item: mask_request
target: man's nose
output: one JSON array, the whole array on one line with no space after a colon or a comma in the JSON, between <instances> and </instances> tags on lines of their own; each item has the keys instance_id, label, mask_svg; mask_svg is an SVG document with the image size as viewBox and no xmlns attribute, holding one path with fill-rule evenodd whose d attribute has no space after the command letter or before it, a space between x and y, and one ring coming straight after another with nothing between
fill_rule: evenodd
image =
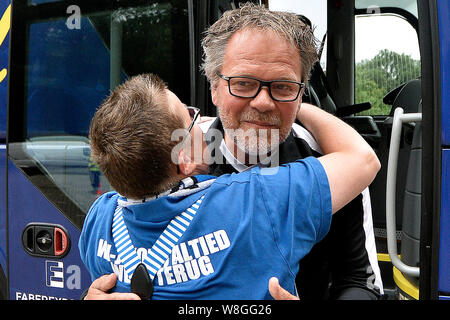
<instances>
[{"instance_id":1,"label":"man's nose","mask_svg":"<svg viewBox=\"0 0 450 320\"><path fill-rule=\"evenodd\" d=\"M271 97L269 93L269 88L265 86L263 86L257 96L253 98L250 102L250 107L251 107L257 110L262 113L274 110L276 107L275 102Z\"/></svg>"}]
</instances>

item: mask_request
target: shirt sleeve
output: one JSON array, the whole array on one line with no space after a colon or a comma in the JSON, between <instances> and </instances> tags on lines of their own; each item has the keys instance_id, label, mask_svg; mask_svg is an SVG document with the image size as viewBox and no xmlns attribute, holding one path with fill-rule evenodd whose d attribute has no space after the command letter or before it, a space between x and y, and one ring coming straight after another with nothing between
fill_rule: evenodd
<instances>
[{"instance_id":1,"label":"shirt sleeve","mask_svg":"<svg viewBox=\"0 0 450 320\"><path fill-rule=\"evenodd\" d=\"M330 227L332 214L331 201L331 195L327 176L321 163L313 156L275 168L265 168L259 169L258 176L261 188L261 196L266 208L273 231L274 237L278 247L290 266L297 266L300 259L307 254L316 243L323 239L328 232Z\"/></svg>"},{"instance_id":2,"label":"shirt sleeve","mask_svg":"<svg viewBox=\"0 0 450 320\"><path fill-rule=\"evenodd\" d=\"M97 211L97 205L96 207L97 202L95 202L89 210L86 216L81 233L78 244L79 251L80 253L80 257L90 274L92 279L94 277L92 273L92 266L91 262L92 258L92 248L93 241L91 240L89 235L92 233L92 229L94 225Z\"/></svg>"},{"instance_id":3,"label":"shirt sleeve","mask_svg":"<svg viewBox=\"0 0 450 320\"><path fill-rule=\"evenodd\" d=\"M97 247L99 234L105 230L110 230L110 224L106 224L105 217L108 215L105 213L115 209L112 206L116 201L117 196L113 197L113 193L106 193L97 199L90 208L86 216L78 243L80 257L90 274L92 280L94 280L105 273L97 259ZM110 198L114 198L111 202Z\"/></svg>"}]
</instances>

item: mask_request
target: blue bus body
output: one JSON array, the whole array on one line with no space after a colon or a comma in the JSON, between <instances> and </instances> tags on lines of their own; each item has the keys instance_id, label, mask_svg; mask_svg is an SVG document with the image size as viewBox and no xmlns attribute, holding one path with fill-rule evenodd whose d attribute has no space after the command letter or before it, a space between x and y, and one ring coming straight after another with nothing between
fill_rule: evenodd
<instances>
[{"instance_id":1,"label":"blue bus body","mask_svg":"<svg viewBox=\"0 0 450 320\"><path fill-rule=\"evenodd\" d=\"M5 36L0 46L0 223L0 298L15 300L43 300L78 299L92 281L79 256L78 241L84 217L90 205L99 194L110 189L107 181L101 177L99 186L90 181L88 128L90 119L101 102L108 94L114 80L119 82L131 75L142 72L153 72L161 75L184 101L199 106L203 114L215 115L214 108L210 103L207 81L198 72L201 56L199 43L202 30L219 16L222 4L231 1L122 1L123 8L104 1L104 8L95 8L87 2L75 1L74 8L70 2L41 0L19 1L0 0L0 37L3 31ZM439 164L440 185L432 196L439 202L440 212L435 213L434 225L433 251L426 262L432 275L431 279L420 279L422 289L430 291L423 296L450 300L450 21L450 2L446 0L431 1L436 7L439 42L432 45L439 47L439 113L440 160L433 163ZM119 12L129 21L115 31L111 16L103 12ZM143 23L153 39L133 38L132 28ZM113 61L116 57L124 63L113 76ZM159 28L163 23L172 29ZM141 61L133 62L133 54ZM52 242L50 247L46 246L49 238ZM167 43L167 48L156 44ZM178 38L177 33L186 32ZM149 51L153 55L145 58Z\"/></svg>"},{"instance_id":2,"label":"blue bus body","mask_svg":"<svg viewBox=\"0 0 450 320\"><path fill-rule=\"evenodd\" d=\"M7 262L7 208L6 203L7 177L7 168L6 164L7 158L6 144L7 100L7 77L9 50L9 39L10 19L6 17L10 16L10 1L0 1L0 13L2 17L0 21L3 38L1 39L0 47L1 71L0 94L1 107L0 118L0 169L2 176L0 183L0 202L5 205L0 206L0 265L2 269L2 274L3 286L6 286L6 273L8 269ZM6 288L3 288L3 298L5 298Z\"/></svg>"},{"instance_id":3,"label":"blue bus body","mask_svg":"<svg viewBox=\"0 0 450 320\"><path fill-rule=\"evenodd\" d=\"M450 22L448 18L450 11L450 1L438 1L438 7L439 25L441 72L441 117L442 135L442 177L440 231L439 254L439 291L443 292L450 293L450 89ZM450 299L448 295L442 295L441 298Z\"/></svg>"}]
</instances>

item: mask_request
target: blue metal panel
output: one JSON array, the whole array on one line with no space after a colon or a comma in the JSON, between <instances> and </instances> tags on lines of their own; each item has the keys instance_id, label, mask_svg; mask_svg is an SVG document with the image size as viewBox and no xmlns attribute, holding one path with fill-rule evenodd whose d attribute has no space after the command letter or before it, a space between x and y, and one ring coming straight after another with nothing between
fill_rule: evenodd
<instances>
[{"instance_id":1,"label":"blue metal panel","mask_svg":"<svg viewBox=\"0 0 450 320\"><path fill-rule=\"evenodd\" d=\"M450 1L446 0L437 0L438 9L439 31L440 42L441 78L441 112L442 134L442 143L443 147L450 146L450 22L448 18L450 14ZM442 169L441 204L440 235L439 258L439 276L438 287L440 292L450 292L450 149L442 149Z\"/></svg>"},{"instance_id":2,"label":"blue metal panel","mask_svg":"<svg viewBox=\"0 0 450 320\"><path fill-rule=\"evenodd\" d=\"M39 191L10 160L8 164L8 187L9 241L9 260L10 272L9 276L10 282L10 299L24 299L28 300L35 299L58 299L62 298L73 299L79 299L81 294L90 284L90 277L79 256L78 243L80 232L57 208L44 197ZM58 224L62 226L67 230L71 243L70 252L62 259L56 259L36 257L27 254L23 248L21 240L23 231L29 222L36 222Z\"/></svg>"},{"instance_id":3,"label":"blue metal panel","mask_svg":"<svg viewBox=\"0 0 450 320\"><path fill-rule=\"evenodd\" d=\"M450 146L450 19L448 18L450 15L450 1L446 0L439 0L438 3L439 35L440 39L441 79L441 95L442 116L441 120L442 126L442 142L443 146Z\"/></svg>"},{"instance_id":4,"label":"blue metal panel","mask_svg":"<svg viewBox=\"0 0 450 320\"><path fill-rule=\"evenodd\" d=\"M0 0L0 18L2 18L0 27L3 31L8 30L4 38L0 38L0 268L7 277L6 240L7 235L6 226L6 157L6 147L5 143L6 137L6 113L7 99L8 65L9 43L9 32L10 24L7 18L9 11L7 10L10 6L10 0Z\"/></svg>"},{"instance_id":5,"label":"blue metal panel","mask_svg":"<svg viewBox=\"0 0 450 320\"><path fill-rule=\"evenodd\" d=\"M8 79L7 75L8 67L9 43L9 31L8 31L4 39L0 38L0 107L1 105L0 114L0 141L4 141L6 138L6 117L7 95L7 87ZM7 11L10 5L11 1L0 0L0 18L2 18L1 22L2 26L0 26L2 30L9 30L10 27L9 20L7 16L10 12L10 10Z\"/></svg>"},{"instance_id":6,"label":"blue metal panel","mask_svg":"<svg viewBox=\"0 0 450 320\"><path fill-rule=\"evenodd\" d=\"M439 262L439 282L438 287L440 292L450 292L450 195L450 149L444 149L442 153L442 172L441 207L440 231Z\"/></svg>"},{"instance_id":7,"label":"blue metal panel","mask_svg":"<svg viewBox=\"0 0 450 320\"><path fill-rule=\"evenodd\" d=\"M6 239L7 236L6 223L6 179L2 177L6 177L6 145L0 143L0 205L0 266L6 276L7 269L6 244L7 244Z\"/></svg>"}]
</instances>

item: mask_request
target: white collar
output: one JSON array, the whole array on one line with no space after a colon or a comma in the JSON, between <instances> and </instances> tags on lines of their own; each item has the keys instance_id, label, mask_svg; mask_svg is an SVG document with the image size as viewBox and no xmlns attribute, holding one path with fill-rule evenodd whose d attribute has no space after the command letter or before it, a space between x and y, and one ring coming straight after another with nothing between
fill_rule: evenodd
<instances>
[{"instance_id":1,"label":"white collar","mask_svg":"<svg viewBox=\"0 0 450 320\"><path fill-rule=\"evenodd\" d=\"M175 197L180 196L185 196L190 194L195 193L208 187L214 182L216 178L214 178L199 182L193 177L188 177L182 180L181 180L178 186L154 196L141 199L126 198L122 196L119 197L118 202L119 206L126 207L132 205L141 204L145 202L151 201L165 196L171 196Z\"/></svg>"},{"instance_id":2,"label":"white collar","mask_svg":"<svg viewBox=\"0 0 450 320\"><path fill-rule=\"evenodd\" d=\"M229 164L233 166L233 168L239 172L242 172L249 169L249 165L248 167L247 165L242 163L237 159L235 157L232 153L227 146L225 142L225 139L222 139L220 146L219 145L220 150L225 158Z\"/></svg>"},{"instance_id":3,"label":"white collar","mask_svg":"<svg viewBox=\"0 0 450 320\"><path fill-rule=\"evenodd\" d=\"M224 139L222 139L220 146L219 145L220 150L227 161L236 171L241 172L247 171L256 166L258 166L262 168L270 167L270 164L273 163L273 159L277 156L279 151L272 153L270 157L263 160L263 162L260 162L254 165L248 166L245 164L240 162L233 154L229 149L226 144Z\"/></svg>"}]
</instances>

